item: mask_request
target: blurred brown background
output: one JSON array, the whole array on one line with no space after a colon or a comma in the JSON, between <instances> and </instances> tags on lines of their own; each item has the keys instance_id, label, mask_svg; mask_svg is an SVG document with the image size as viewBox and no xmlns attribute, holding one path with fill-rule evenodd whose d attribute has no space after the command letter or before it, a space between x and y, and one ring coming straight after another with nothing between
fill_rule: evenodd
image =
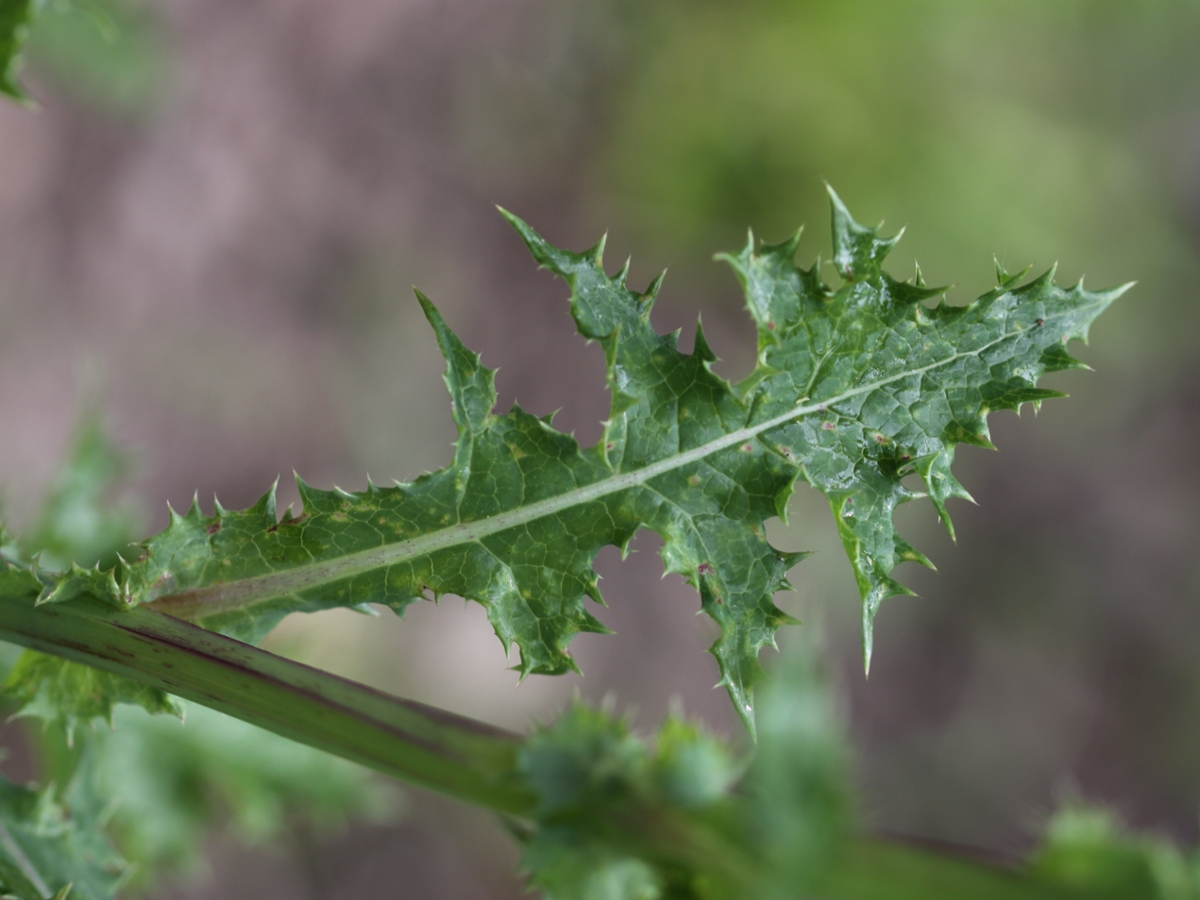
<instances>
[{"instance_id":1,"label":"blurred brown background","mask_svg":"<svg viewBox=\"0 0 1200 900\"><path fill-rule=\"evenodd\" d=\"M699 313L730 377L749 369L754 337L731 274L710 255L742 246L746 227L773 241L807 221L802 261L827 248L826 177L862 221L910 226L890 265L904 277L918 257L929 282L957 283L950 300L963 303L992 284L992 252L1011 269L1060 263L1059 280L1140 284L1098 324L1081 356L1098 370L1055 379L1074 396L1031 415L992 418L999 455L964 449L956 471L981 506L957 505L958 546L951 545L926 507L901 510L907 534L942 570L898 573L924 596L891 600L880 613L871 680L860 674L854 583L823 501L802 489L778 544L821 551L796 569L784 609L823 622L857 755L866 821L881 830L1019 852L1057 798L1072 792L1114 805L1129 821L1195 844L1200 793L1200 467L1200 3L1165 2L658 0L103 0L116 36L78 14L48 14L35 31L26 81L42 108L0 107L0 468L6 514L17 526L32 514L70 430L80 394L102 391L113 433L138 455L147 529L165 525L167 502L247 506L281 473L353 489L445 464L453 435L436 347L409 290L417 283L498 375L503 408L514 400L590 442L606 409L600 354L574 337L562 284L539 272L492 205L509 207L560 244L579 249L609 230L609 260L633 254L634 285L671 266L655 324L688 330ZM599 559L614 637L582 636L573 645L587 678L532 678L518 688L481 609L452 599L374 620L346 612L286 622L268 646L390 690L517 729L552 714L574 690L633 706L649 728L678 696L685 709L731 735L738 731L705 648L713 637L689 588L662 573L652 539L625 562L608 550ZM178 884L171 897L519 897L509 839L488 817L414 791L408 819L393 827L361 826L319 848L246 851L215 835L213 880Z\"/></svg>"}]
</instances>

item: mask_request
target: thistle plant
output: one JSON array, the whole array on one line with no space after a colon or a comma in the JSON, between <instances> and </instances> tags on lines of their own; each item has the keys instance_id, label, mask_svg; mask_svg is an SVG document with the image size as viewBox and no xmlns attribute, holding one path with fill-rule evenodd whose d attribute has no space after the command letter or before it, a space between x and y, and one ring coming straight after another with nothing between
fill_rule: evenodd
<instances>
[{"instance_id":1,"label":"thistle plant","mask_svg":"<svg viewBox=\"0 0 1200 900\"><path fill-rule=\"evenodd\" d=\"M826 496L860 595L864 668L870 665L874 616L884 599L910 591L890 574L901 561L931 562L896 531L893 512L904 502L927 499L953 537L947 501L968 496L951 471L958 444L990 445L987 416L1062 395L1038 386L1043 374L1082 367L1068 349L1125 289L1092 291L997 268L997 286L966 306L952 306L920 276L898 281L882 267L897 239L858 224L832 189L832 267L796 265L799 237L720 255L740 283L758 335L755 367L734 384L713 372L715 357L699 325L690 353L650 324L661 276L639 291L604 264L604 241L581 253L558 249L517 216L503 212L538 264L566 282L577 332L604 355L611 407L599 441L589 448L520 407L497 412L494 373L462 343L428 297L416 294L443 354L457 439L449 465L410 482L355 493L298 483L301 507L278 511L273 486L250 509L173 512L166 530L131 545L125 513L105 498L117 467L95 423L85 425L40 522L23 537L0 533L0 639L29 648L11 666L4 690L14 714L43 719L44 787L0 784L0 888L21 900L112 897L133 879L149 885L154 865L173 865L212 816L169 789L189 778L227 787L227 804L263 834L279 829L284 809L349 815L372 807L362 776L326 753L494 811L521 843L527 884L556 900L683 898L1068 898L1200 896L1195 864L1165 842L1127 834L1103 813L1072 807L1050 825L1045 846L1026 863L1002 867L872 837L857 824L846 748L809 629L801 626L769 678L759 655L792 620L774 602L802 555L772 547L765 531L801 482ZM523 677L577 671L569 646L576 633L607 633L593 560L605 545L625 549L641 529L661 535L663 570L683 575L720 631L712 649L723 685L747 731L746 751L675 715L647 738L610 709L576 704L524 736L372 690L256 648L287 615L335 608L403 610L449 593L479 603ZM34 5L0 0L0 73L10 94L21 27ZM198 738L191 724L165 738L149 714L182 715L181 700L221 713ZM90 529L67 528L63 511L83 506ZM224 759L221 748L241 741L260 749ZM314 792L306 774L320 769L329 793ZM267 747L288 765L253 763ZM132 782L155 784L130 806ZM116 724L118 736L92 730L96 719ZM298 743L275 741L234 719Z\"/></svg>"}]
</instances>

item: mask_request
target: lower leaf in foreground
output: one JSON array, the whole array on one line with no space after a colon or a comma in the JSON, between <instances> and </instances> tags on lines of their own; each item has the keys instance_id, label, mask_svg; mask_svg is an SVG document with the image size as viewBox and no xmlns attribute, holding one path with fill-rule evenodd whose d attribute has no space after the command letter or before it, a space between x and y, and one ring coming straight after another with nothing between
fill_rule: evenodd
<instances>
[{"instance_id":1,"label":"lower leaf in foreground","mask_svg":"<svg viewBox=\"0 0 1200 900\"><path fill-rule=\"evenodd\" d=\"M14 785L0 777L0 890L21 900L47 900L52 896L69 896L78 900L105 900L113 896L126 874L126 863L112 848L100 828L101 811L85 785L77 780L61 802L55 799L53 787L40 790Z\"/></svg>"},{"instance_id":2,"label":"lower leaf in foreground","mask_svg":"<svg viewBox=\"0 0 1200 900\"><path fill-rule=\"evenodd\" d=\"M58 657L27 650L20 657L0 687L0 694L20 705L13 716L29 716L57 722L72 740L80 726L89 726L97 717L112 726L114 706L121 703L138 705L150 713L164 713L183 719L183 706L167 693L83 664L71 662Z\"/></svg>"},{"instance_id":3,"label":"lower leaf in foreground","mask_svg":"<svg viewBox=\"0 0 1200 900\"><path fill-rule=\"evenodd\" d=\"M399 792L362 767L197 705L189 705L185 723L127 708L118 711L115 730L93 734L95 791L112 800L108 828L124 855L136 864L135 884L142 889L153 885L157 875L191 871L201 865L206 837L218 826L231 825L245 842L259 844L283 838L300 826L322 836L339 830L350 818L383 821L392 817L399 805Z\"/></svg>"},{"instance_id":4,"label":"lower leaf in foreground","mask_svg":"<svg viewBox=\"0 0 1200 900\"><path fill-rule=\"evenodd\" d=\"M633 736L626 721L576 702L556 722L530 736L518 764L537 798L536 828L525 834L522 863L534 885L550 900L656 900L660 898L793 898L813 895L852 828L845 748L829 696L813 665L815 654L790 652L765 691L759 711L759 741L749 771L721 741L677 717L670 717L651 742Z\"/></svg>"},{"instance_id":5,"label":"lower leaf in foreground","mask_svg":"<svg viewBox=\"0 0 1200 900\"><path fill-rule=\"evenodd\" d=\"M1109 810L1072 801L1058 810L1047 824L1044 841L1029 865L1030 874L1039 881L1096 896L1150 900L1192 900L1200 896L1200 860L1193 854L1189 859L1166 839L1128 831Z\"/></svg>"},{"instance_id":6,"label":"lower leaf in foreground","mask_svg":"<svg viewBox=\"0 0 1200 900\"><path fill-rule=\"evenodd\" d=\"M966 495L949 470L958 443L987 444L987 414L1058 395L1036 386L1043 373L1080 366L1066 351L1068 341L1085 339L1091 322L1123 292L1058 288L1050 272L1026 284L1002 272L998 287L966 306L925 305L942 293L919 279L900 283L881 268L894 241L856 223L832 191L834 262L842 282L836 289L824 283L818 267L795 266L796 239L777 245L755 245L725 259L733 266L758 329L758 365L735 386L710 371L715 358L699 328L691 354L653 328L649 317L661 278L640 293L603 269L603 242L582 254L559 250L514 216L509 219L538 262L568 282L577 330L604 351L612 405L601 440L589 449L518 407L497 415L493 372L462 344L426 297L418 295L444 354L458 440L452 465L409 483L357 493L317 490L299 481L303 512L277 515L273 489L249 510L205 516L197 505L138 547L136 559L109 570L73 568L42 593L43 603L91 592L119 606L144 604L254 643L290 612L379 603L401 612L415 599L451 593L482 603L504 647L518 646L520 673L556 674L576 669L567 647L576 633L607 631L586 604L602 602L592 564L603 545L624 546L643 527L662 535L665 570L682 574L699 590L702 608L721 628L712 650L736 709L751 730L759 651L790 618L774 605L773 594L788 587L787 570L804 556L772 548L763 531L768 518L782 516L798 479L827 495L862 597L864 657L869 664L874 614L885 597L909 591L889 574L902 561L930 562L896 534L894 508L918 496L902 480L917 473L948 528L945 500Z\"/></svg>"}]
</instances>

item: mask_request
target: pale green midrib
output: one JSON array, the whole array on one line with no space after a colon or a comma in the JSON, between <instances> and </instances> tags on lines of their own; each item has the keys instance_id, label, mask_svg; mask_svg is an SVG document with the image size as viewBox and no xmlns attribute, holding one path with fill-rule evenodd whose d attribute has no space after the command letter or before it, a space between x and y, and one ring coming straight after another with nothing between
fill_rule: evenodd
<instances>
[{"instance_id":1,"label":"pale green midrib","mask_svg":"<svg viewBox=\"0 0 1200 900\"><path fill-rule=\"evenodd\" d=\"M464 544L638 486L654 478L751 439L783 424L903 379L921 375L964 358L977 357L994 346L1020 333L1006 331L1003 335L968 352L957 353L922 367L909 369L807 405L799 405L767 421L737 430L703 445L627 473L622 473L486 519L457 524L407 540L293 568L225 583L216 584L165 596L147 605L160 611L184 618L199 618L239 609ZM1093 306L1104 305L1103 294L1097 303L1046 316L1046 322L1083 312Z\"/></svg>"}]
</instances>

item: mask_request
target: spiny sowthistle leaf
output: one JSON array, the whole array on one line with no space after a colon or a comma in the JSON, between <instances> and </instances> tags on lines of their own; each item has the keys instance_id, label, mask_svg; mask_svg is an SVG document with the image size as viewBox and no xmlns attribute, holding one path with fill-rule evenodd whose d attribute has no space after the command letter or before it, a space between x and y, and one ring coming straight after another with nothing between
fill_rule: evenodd
<instances>
[{"instance_id":1,"label":"spiny sowthistle leaf","mask_svg":"<svg viewBox=\"0 0 1200 900\"><path fill-rule=\"evenodd\" d=\"M1121 292L1057 288L1050 272L1025 285L1003 273L998 287L966 307L925 307L941 291L893 279L880 266L894 241L856 224L832 191L834 262L844 282L836 290L792 262L798 242L748 247L727 259L742 282L759 335L758 365L736 388L710 371L714 356L699 328L693 353L681 353L674 336L655 333L649 315L661 278L640 294L602 268L603 243L581 254L556 249L516 217L508 217L539 263L568 281L572 314L581 335L602 345L613 403L600 443L587 449L519 407L496 415L493 373L457 339L426 297L419 297L447 360L446 379L459 436L452 465L407 484L355 493L317 490L299 482L304 513L277 518L273 490L245 512L172 514L169 529L141 544L137 560L108 571L74 569L42 595L47 603L89 591L120 605L158 601L158 608L245 640L257 641L287 613L378 602L400 612L415 598L453 593L482 603L504 646L518 645L521 673L557 674L576 668L566 646L578 631L606 632L585 603L601 600L592 563L601 546L626 544L640 528L660 533L666 570L684 575L700 591L702 607L721 627L712 650L737 711L752 729L752 688L761 676L757 653L789 619L772 601L801 555L777 550L765 540L765 521L783 515L795 482L801 478L828 496L862 596L864 649L869 662L873 616L883 598L909 591L889 576L899 561L929 562L896 534L892 519L895 506L919 496L902 485L905 475L918 473L947 528L946 499L966 496L949 471L955 447L962 442L988 445L986 414L1058 395L1036 387L1042 373L1079 366L1065 350Z\"/></svg>"}]
</instances>

